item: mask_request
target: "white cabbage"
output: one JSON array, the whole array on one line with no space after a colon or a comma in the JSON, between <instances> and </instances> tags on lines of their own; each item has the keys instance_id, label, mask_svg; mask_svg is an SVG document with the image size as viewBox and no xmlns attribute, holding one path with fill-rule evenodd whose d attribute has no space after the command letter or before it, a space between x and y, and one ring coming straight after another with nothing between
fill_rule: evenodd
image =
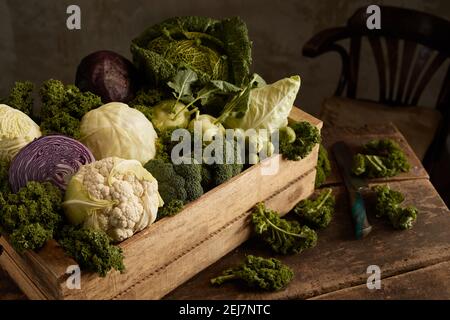
<instances>
[{"instance_id":1,"label":"white cabbage","mask_svg":"<svg viewBox=\"0 0 450 320\"><path fill-rule=\"evenodd\" d=\"M156 151L155 143L157 138L157 134L151 122L139 111L123 103L115 102L111 102L89 112L83 116L80 126L80 141L90 149L97 160L109 157L117 157L125 159L132 159L137 160L143 164L154 158Z\"/></svg>"},{"instance_id":2,"label":"white cabbage","mask_svg":"<svg viewBox=\"0 0 450 320\"><path fill-rule=\"evenodd\" d=\"M5 104L0 104L0 159L4 159L9 161L26 145L35 139L41 137L41 132L39 126L29 117L24 113Z\"/></svg>"}]
</instances>

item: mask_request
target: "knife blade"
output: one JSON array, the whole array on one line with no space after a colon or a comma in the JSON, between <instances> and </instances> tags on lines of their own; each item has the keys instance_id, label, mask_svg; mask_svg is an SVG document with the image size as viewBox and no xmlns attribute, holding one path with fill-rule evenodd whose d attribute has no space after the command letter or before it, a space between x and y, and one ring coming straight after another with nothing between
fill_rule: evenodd
<instances>
[{"instance_id":1,"label":"knife blade","mask_svg":"<svg viewBox=\"0 0 450 320\"><path fill-rule=\"evenodd\" d=\"M352 163L353 161L352 152L345 142L339 141L334 144L332 149L339 167L341 175L344 181L344 183L349 194L351 208L351 212L356 238L360 239L366 236L371 232L372 228L367 218L364 202L361 192L363 188L367 187L367 182L363 179L352 175L351 170Z\"/></svg>"}]
</instances>

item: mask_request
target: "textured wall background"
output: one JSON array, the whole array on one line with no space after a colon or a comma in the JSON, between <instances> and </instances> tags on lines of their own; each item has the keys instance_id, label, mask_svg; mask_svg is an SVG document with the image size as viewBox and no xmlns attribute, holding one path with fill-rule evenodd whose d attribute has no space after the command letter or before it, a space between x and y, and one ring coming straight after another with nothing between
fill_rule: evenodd
<instances>
[{"instance_id":1,"label":"textured wall background","mask_svg":"<svg viewBox=\"0 0 450 320\"><path fill-rule=\"evenodd\" d=\"M5 94L15 80L29 80L39 83L51 77L73 83L76 67L81 58L91 52L102 49L110 49L129 57L129 44L131 39L137 35L146 27L169 17L179 15L204 15L218 18L239 15L246 21L254 44L253 56L254 60L253 68L270 82L292 74L300 74L303 81L297 104L309 112L317 113L322 99L333 94L340 69L340 63L337 55L329 54L317 59L309 59L302 57L301 50L305 42L314 34L323 29L344 24L346 20L358 7L375 3L409 7L435 14L450 19L450 1L392 0L388 1L298 0L269 1L263 0L223 0L219 1L205 0L127 0L23 0L0 0L0 94ZM376 84L377 79L371 59L365 59L362 67L360 92L363 97L375 97L378 91ZM78 31L69 31L66 27L66 7L71 4L79 4L82 12L82 29ZM420 102L424 105L434 105L437 89L437 84L443 75L442 71L431 83L432 88ZM371 58L371 53L365 48L362 53Z\"/></svg>"}]
</instances>

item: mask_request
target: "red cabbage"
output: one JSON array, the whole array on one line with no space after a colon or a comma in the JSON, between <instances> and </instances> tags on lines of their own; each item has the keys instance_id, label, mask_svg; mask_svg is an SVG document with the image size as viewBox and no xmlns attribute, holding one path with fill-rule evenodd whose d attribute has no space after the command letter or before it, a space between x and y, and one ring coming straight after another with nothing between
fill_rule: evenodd
<instances>
[{"instance_id":1,"label":"red cabbage","mask_svg":"<svg viewBox=\"0 0 450 320\"><path fill-rule=\"evenodd\" d=\"M30 181L36 181L40 182L49 181L64 191L70 179L78 171L81 166L95 161L94 157L90 150L78 141L68 137L60 135L48 135L35 140L24 147L20 151L12 160L9 171L9 179L12 191L17 192Z\"/></svg>"}]
</instances>

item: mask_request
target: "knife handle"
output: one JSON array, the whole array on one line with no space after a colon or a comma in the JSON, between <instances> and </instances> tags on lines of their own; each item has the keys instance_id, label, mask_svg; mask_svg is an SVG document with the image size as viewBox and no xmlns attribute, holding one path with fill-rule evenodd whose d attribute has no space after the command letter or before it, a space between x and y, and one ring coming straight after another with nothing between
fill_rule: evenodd
<instances>
[{"instance_id":1,"label":"knife handle","mask_svg":"<svg viewBox=\"0 0 450 320\"><path fill-rule=\"evenodd\" d=\"M365 208L363 197L359 191L351 191L350 194L351 212L355 230L355 234L357 239L361 239L366 236L370 233L372 228L368 221Z\"/></svg>"}]
</instances>

